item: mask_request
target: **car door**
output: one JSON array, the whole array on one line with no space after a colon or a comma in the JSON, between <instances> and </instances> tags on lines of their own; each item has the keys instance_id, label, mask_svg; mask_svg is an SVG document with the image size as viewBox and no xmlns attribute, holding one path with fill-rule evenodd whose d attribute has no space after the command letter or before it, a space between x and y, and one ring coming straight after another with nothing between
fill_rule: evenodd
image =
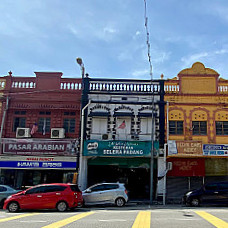
<instances>
[{"instance_id":1,"label":"car door","mask_svg":"<svg viewBox=\"0 0 228 228\"><path fill-rule=\"evenodd\" d=\"M218 203L219 199L219 197L218 184L216 183L212 183L205 185L203 194L201 198L202 202L208 204L214 204Z\"/></svg>"},{"instance_id":2,"label":"car door","mask_svg":"<svg viewBox=\"0 0 228 228\"><path fill-rule=\"evenodd\" d=\"M63 191L64 191L66 187L62 186L54 185L48 185L50 186L45 186L45 190L43 194L42 193L43 201L43 207L47 209L53 209L55 208L58 201L63 198Z\"/></svg>"},{"instance_id":3,"label":"car door","mask_svg":"<svg viewBox=\"0 0 228 228\"><path fill-rule=\"evenodd\" d=\"M218 190L219 198L218 203L224 204L228 204L228 182L222 182L218 184Z\"/></svg>"},{"instance_id":4,"label":"car door","mask_svg":"<svg viewBox=\"0 0 228 228\"><path fill-rule=\"evenodd\" d=\"M102 194L104 190L104 186L103 184L99 184L94 186L93 186L85 191L83 195L84 200L86 203L87 204L99 204L103 202L102 196L103 198Z\"/></svg>"},{"instance_id":5,"label":"car door","mask_svg":"<svg viewBox=\"0 0 228 228\"><path fill-rule=\"evenodd\" d=\"M104 189L102 193L102 201L105 203L110 203L115 201L117 194L118 184L104 184Z\"/></svg>"},{"instance_id":6,"label":"car door","mask_svg":"<svg viewBox=\"0 0 228 228\"><path fill-rule=\"evenodd\" d=\"M23 196L22 194L19 200L20 207L23 209L42 209L43 201L44 200L42 196L42 194L44 190L44 186L37 186L39 187L35 187L31 189L29 189L27 190Z\"/></svg>"}]
</instances>

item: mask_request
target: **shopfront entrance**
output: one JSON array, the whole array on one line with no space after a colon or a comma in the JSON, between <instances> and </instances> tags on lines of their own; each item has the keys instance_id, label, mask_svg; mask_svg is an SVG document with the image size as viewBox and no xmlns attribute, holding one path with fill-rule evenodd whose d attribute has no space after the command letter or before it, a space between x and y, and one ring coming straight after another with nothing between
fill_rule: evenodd
<instances>
[{"instance_id":1,"label":"shopfront entrance","mask_svg":"<svg viewBox=\"0 0 228 228\"><path fill-rule=\"evenodd\" d=\"M102 158L90 159L88 161L88 186L101 182L117 182L124 183L128 191L129 198L130 200L139 199L149 199L150 189L150 158L106 158ZM154 195L156 190L157 178L156 163L155 161L154 180L153 188Z\"/></svg>"},{"instance_id":2,"label":"shopfront entrance","mask_svg":"<svg viewBox=\"0 0 228 228\"><path fill-rule=\"evenodd\" d=\"M76 184L76 180L74 180L75 174L75 170L70 171L58 170L43 170L21 169L16 169L12 170L6 169L2 169L1 172L0 184L4 184L8 185L17 189L26 189L32 186L45 183L71 183L75 182Z\"/></svg>"}]
</instances>

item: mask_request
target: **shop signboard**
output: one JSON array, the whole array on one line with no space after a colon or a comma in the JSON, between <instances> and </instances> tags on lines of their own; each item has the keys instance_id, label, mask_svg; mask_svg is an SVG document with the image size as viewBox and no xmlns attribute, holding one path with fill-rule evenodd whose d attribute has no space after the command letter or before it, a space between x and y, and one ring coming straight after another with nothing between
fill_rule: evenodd
<instances>
[{"instance_id":1,"label":"shop signboard","mask_svg":"<svg viewBox=\"0 0 228 228\"><path fill-rule=\"evenodd\" d=\"M170 156L174 155L187 156L201 156L203 155L202 148L202 142L200 141L171 141L169 142L168 143L168 155Z\"/></svg>"},{"instance_id":2,"label":"shop signboard","mask_svg":"<svg viewBox=\"0 0 228 228\"><path fill-rule=\"evenodd\" d=\"M228 157L228 144L222 144L224 145L219 144L215 145L217 144L204 144L203 147L203 155L208 156L224 156Z\"/></svg>"},{"instance_id":3,"label":"shop signboard","mask_svg":"<svg viewBox=\"0 0 228 228\"><path fill-rule=\"evenodd\" d=\"M167 174L169 176L189 176L187 177L194 176L205 176L205 162L203 158L187 158L189 159L183 158L168 158L167 162L172 162L172 170L169 170Z\"/></svg>"},{"instance_id":4,"label":"shop signboard","mask_svg":"<svg viewBox=\"0 0 228 228\"><path fill-rule=\"evenodd\" d=\"M151 154L151 142L149 141L119 141L121 140L115 141L104 141L92 140L88 140L84 142L84 151L83 155L86 156L102 156L111 157L116 156L129 157L150 156ZM154 144L154 149L155 155L159 150L159 142L155 141Z\"/></svg>"},{"instance_id":5,"label":"shop signboard","mask_svg":"<svg viewBox=\"0 0 228 228\"><path fill-rule=\"evenodd\" d=\"M63 155L67 156L76 154L75 145L76 142L72 140L44 140L24 139L2 139L3 147L3 154L28 155L58 155Z\"/></svg>"},{"instance_id":6,"label":"shop signboard","mask_svg":"<svg viewBox=\"0 0 228 228\"><path fill-rule=\"evenodd\" d=\"M41 157L21 156L0 156L0 167L3 168L23 169L76 169L77 162L76 161L76 157L72 157L67 159L60 159L63 157Z\"/></svg>"}]
</instances>

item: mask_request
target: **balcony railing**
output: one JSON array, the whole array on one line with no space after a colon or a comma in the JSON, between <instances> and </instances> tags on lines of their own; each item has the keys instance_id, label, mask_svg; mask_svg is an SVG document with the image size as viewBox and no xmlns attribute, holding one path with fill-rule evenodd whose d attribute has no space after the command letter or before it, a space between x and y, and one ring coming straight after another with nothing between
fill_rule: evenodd
<instances>
[{"instance_id":1,"label":"balcony railing","mask_svg":"<svg viewBox=\"0 0 228 228\"><path fill-rule=\"evenodd\" d=\"M107 82L90 82L90 91L93 92L99 91L100 92L138 92L151 93L149 92L159 93L160 91L160 86L159 82L153 82L153 84L147 83L143 83L117 82L109 82L105 81Z\"/></svg>"},{"instance_id":2,"label":"balcony railing","mask_svg":"<svg viewBox=\"0 0 228 228\"><path fill-rule=\"evenodd\" d=\"M35 89L36 87L36 78L27 78L29 77L23 78L18 78L14 77L12 80L11 87L11 89L28 89L26 90ZM61 80L59 89L62 90L69 90L73 91L77 90L81 90L81 79L76 79L62 78ZM5 87L5 83L4 81L0 81L0 90L4 85Z\"/></svg>"}]
</instances>

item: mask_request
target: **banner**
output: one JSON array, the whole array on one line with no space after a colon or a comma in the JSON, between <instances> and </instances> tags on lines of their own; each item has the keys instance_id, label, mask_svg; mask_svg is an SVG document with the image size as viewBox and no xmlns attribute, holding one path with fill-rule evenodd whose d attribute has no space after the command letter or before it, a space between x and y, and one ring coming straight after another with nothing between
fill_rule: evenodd
<instances>
[{"instance_id":1,"label":"banner","mask_svg":"<svg viewBox=\"0 0 228 228\"><path fill-rule=\"evenodd\" d=\"M167 160L168 162L172 162L172 170L168 171L167 175L170 176L205 176L205 163L204 159L194 158L187 158L189 159L183 158L168 158Z\"/></svg>"},{"instance_id":2,"label":"banner","mask_svg":"<svg viewBox=\"0 0 228 228\"><path fill-rule=\"evenodd\" d=\"M200 141L179 141L169 140L168 143L168 155L170 156L174 155L187 156L201 156L203 155L202 146L202 142Z\"/></svg>"},{"instance_id":3,"label":"banner","mask_svg":"<svg viewBox=\"0 0 228 228\"><path fill-rule=\"evenodd\" d=\"M77 158L75 156L73 157L65 157L61 156L57 157L47 157L27 156L0 156L0 167L3 168L24 169L76 169L77 162Z\"/></svg>"},{"instance_id":4,"label":"banner","mask_svg":"<svg viewBox=\"0 0 228 228\"><path fill-rule=\"evenodd\" d=\"M70 140L44 140L24 139L2 139L3 147L3 154L7 154L26 155L41 155L39 156L46 155L62 155L69 156L74 155L76 154L75 145L76 141Z\"/></svg>"},{"instance_id":5,"label":"banner","mask_svg":"<svg viewBox=\"0 0 228 228\"><path fill-rule=\"evenodd\" d=\"M208 156L227 156L228 158L228 145L226 144L222 145L210 144L204 144L203 147L203 155Z\"/></svg>"},{"instance_id":6,"label":"banner","mask_svg":"<svg viewBox=\"0 0 228 228\"><path fill-rule=\"evenodd\" d=\"M84 142L84 148L83 155L86 156L104 156L108 157L113 156L134 157L142 156L151 156L151 142L149 141L105 141L89 140ZM154 154L157 154L159 150L159 142L154 142Z\"/></svg>"}]
</instances>

